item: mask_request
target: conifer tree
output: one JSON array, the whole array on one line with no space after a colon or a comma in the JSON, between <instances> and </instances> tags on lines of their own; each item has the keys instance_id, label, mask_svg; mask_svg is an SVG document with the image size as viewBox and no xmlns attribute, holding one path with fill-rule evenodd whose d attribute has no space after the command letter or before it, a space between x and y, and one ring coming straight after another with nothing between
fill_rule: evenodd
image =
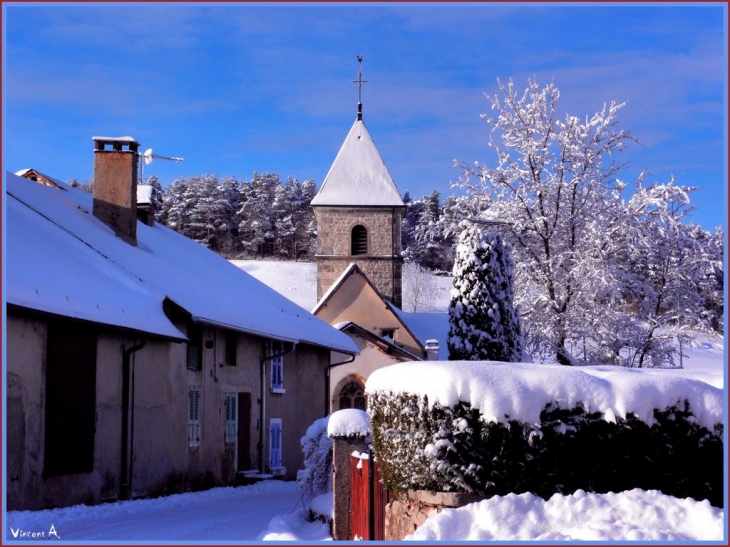
<instances>
[{"instance_id":1,"label":"conifer tree","mask_svg":"<svg viewBox=\"0 0 730 547\"><path fill-rule=\"evenodd\" d=\"M447 341L449 360L487 360L515 362L522 360L522 343L519 316L513 305L513 264L509 254L509 248L505 248L500 235L484 233L481 227L464 223L457 248L453 274L454 278L449 309L449 331Z\"/></svg>"}]
</instances>

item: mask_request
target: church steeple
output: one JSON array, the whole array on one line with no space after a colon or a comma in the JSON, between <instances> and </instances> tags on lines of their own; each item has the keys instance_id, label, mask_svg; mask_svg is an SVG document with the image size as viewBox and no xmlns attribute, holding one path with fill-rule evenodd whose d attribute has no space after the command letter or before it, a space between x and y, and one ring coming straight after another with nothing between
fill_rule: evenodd
<instances>
[{"instance_id":1,"label":"church steeple","mask_svg":"<svg viewBox=\"0 0 730 547\"><path fill-rule=\"evenodd\" d=\"M351 263L355 263L384 297L400 308L402 300L402 279L401 226L406 206L362 119L362 86L367 83L362 74L362 56L358 54L359 70L357 79L352 81L358 86L358 115L311 205L317 221L317 296L319 300Z\"/></svg>"},{"instance_id":2,"label":"church steeple","mask_svg":"<svg viewBox=\"0 0 730 547\"><path fill-rule=\"evenodd\" d=\"M368 80L364 80L362 74L362 65L363 55L357 55L357 59L359 64L358 77L357 79L352 81L358 86L358 109L357 120L362 120L362 86L366 83L368 83Z\"/></svg>"}]
</instances>

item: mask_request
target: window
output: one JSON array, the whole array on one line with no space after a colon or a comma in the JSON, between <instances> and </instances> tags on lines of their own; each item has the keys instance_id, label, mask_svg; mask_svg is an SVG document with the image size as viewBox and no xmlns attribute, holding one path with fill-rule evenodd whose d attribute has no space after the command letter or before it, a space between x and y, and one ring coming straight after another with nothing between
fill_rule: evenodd
<instances>
[{"instance_id":1,"label":"window","mask_svg":"<svg viewBox=\"0 0 730 547\"><path fill-rule=\"evenodd\" d=\"M270 452L269 465L272 472L282 467L282 422L281 418L270 418Z\"/></svg>"},{"instance_id":2,"label":"window","mask_svg":"<svg viewBox=\"0 0 730 547\"><path fill-rule=\"evenodd\" d=\"M360 255L367 254L368 249L367 240L367 230L363 225L358 225L353 228L351 234L351 255Z\"/></svg>"},{"instance_id":3,"label":"window","mask_svg":"<svg viewBox=\"0 0 730 547\"><path fill-rule=\"evenodd\" d=\"M238 338L237 333L229 331L225 332L225 352L224 359L225 365L230 366L235 366L237 359L237 348Z\"/></svg>"},{"instance_id":4,"label":"window","mask_svg":"<svg viewBox=\"0 0 730 547\"><path fill-rule=\"evenodd\" d=\"M362 410L366 410L367 404L364 392L364 386L358 381L350 381L340 390L339 397L339 409L354 408Z\"/></svg>"},{"instance_id":5,"label":"window","mask_svg":"<svg viewBox=\"0 0 730 547\"><path fill-rule=\"evenodd\" d=\"M384 338L394 339L395 329L381 329L383 339Z\"/></svg>"},{"instance_id":6,"label":"window","mask_svg":"<svg viewBox=\"0 0 730 547\"><path fill-rule=\"evenodd\" d=\"M203 335L202 328L191 323L188 328L188 335L189 341L187 347L187 368L191 370L201 370L202 366L202 339Z\"/></svg>"},{"instance_id":7,"label":"window","mask_svg":"<svg viewBox=\"0 0 730 547\"><path fill-rule=\"evenodd\" d=\"M235 443L237 434L237 393L225 393L225 443Z\"/></svg>"},{"instance_id":8,"label":"window","mask_svg":"<svg viewBox=\"0 0 730 547\"><path fill-rule=\"evenodd\" d=\"M48 476L92 472L93 468L96 404L97 335L93 330L78 324L54 322L48 324L48 335L45 385L45 420L44 475Z\"/></svg>"},{"instance_id":9,"label":"window","mask_svg":"<svg viewBox=\"0 0 730 547\"><path fill-rule=\"evenodd\" d=\"M189 417L189 446L193 447L199 445L200 439L199 408L199 391L197 386L190 386L189 389L188 417Z\"/></svg>"},{"instance_id":10,"label":"window","mask_svg":"<svg viewBox=\"0 0 730 547\"><path fill-rule=\"evenodd\" d=\"M280 354L284 352L283 343L279 341L272 341L271 348L271 355L279 355L278 357L271 358L271 391L278 393L283 393L285 392L283 384L283 355Z\"/></svg>"}]
</instances>

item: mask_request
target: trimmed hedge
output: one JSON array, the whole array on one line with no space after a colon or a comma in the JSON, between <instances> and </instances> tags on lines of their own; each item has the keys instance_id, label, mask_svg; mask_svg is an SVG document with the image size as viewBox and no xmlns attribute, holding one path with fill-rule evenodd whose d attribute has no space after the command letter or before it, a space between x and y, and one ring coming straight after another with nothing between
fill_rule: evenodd
<instances>
[{"instance_id":1,"label":"trimmed hedge","mask_svg":"<svg viewBox=\"0 0 730 547\"><path fill-rule=\"evenodd\" d=\"M370 394L368 406L372 429L372 443L385 484L392 491L412 489L435 491L460 491L490 496L529 492L546 499L556 493L570 494L578 490L595 493L618 492L634 489L655 490L680 498L706 499L714 506L723 507L723 424L717 424L712 432L699 425L686 401L683 406L654 411L655 423L650 425L631 415L614 423L605 421L600 412L589 413L581 406L568 410L550 404L541 412L539 424L525 424L512 420L505 423L485 422L479 410L462 401L454 408L428 404L428 399L416 395L377 392Z\"/></svg>"}]
</instances>

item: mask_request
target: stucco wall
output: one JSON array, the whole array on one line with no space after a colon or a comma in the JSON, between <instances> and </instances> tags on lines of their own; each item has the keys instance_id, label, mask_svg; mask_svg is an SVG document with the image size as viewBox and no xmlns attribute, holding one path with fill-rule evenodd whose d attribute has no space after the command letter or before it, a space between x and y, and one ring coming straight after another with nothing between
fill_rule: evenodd
<instances>
[{"instance_id":1,"label":"stucco wall","mask_svg":"<svg viewBox=\"0 0 730 547\"><path fill-rule=\"evenodd\" d=\"M403 324L384 304L377 294L368 287L366 281L362 276L352 274L345 281L329 299L326 306L320 307L316 313L317 317L331 325L346 321L351 321L381 337L383 329L395 329L394 340L397 345L419 357L425 356L418 342L408 331Z\"/></svg>"},{"instance_id":2,"label":"stucco wall","mask_svg":"<svg viewBox=\"0 0 730 547\"><path fill-rule=\"evenodd\" d=\"M326 415L325 380L325 373L329 360L329 351L301 344L296 347L294 353L284 356L283 382L285 393L271 393L267 380L265 389L266 405L266 414L265 427L269 426L269 417L282 418L282 463L286 470L285 479L294 480L298 470L303 468L303 458L301 439L305 434L308 427L316 420ZM265 437L266 454L268 455L268 431Z\"/></svg>"},{"instance_id":3,"label":"stucco wall","mask_svg":"<svg viewBox=\"0 0 730 547\"><path fill-rule=\"evenodd\" d=\"M252 467L258 468L259 425L263 422L264 459L268 457L268 417L281 417L283 422L283 464L287 470L286 479L294 479L303 462L300 440L311 423L325 414L324 372L329 361L329 350L303 345L284 360L285 394L270 394L269 378L265 378L266 417L260 421L261 361L264 339L242 334L238 336L236 366L224 365L225 335L221 330L205 328L203 332L203 350L201 371L187 369L187 344L150 340L129 358L134 390L130 393L130 428L134 431L130 439L131 496L154 496L213 486L235 483L239 449L247 450ZM123 351L139 343L141 338L102 328L97 338L96 379L96 424L94 436L93 471L44 478L45 369L48 326L43 319L9 314L7 325L7 384L8 509L38 509L83 503L92 504L120 496L122 428L122 373ZM250 393L251 400L248 447L225 442L225 397L227 393ZM193 385L199 388L200 444L191 448L188 441L188 388Z\"/></svg>"},{"instance_id":4,"label":"stucco wall","mask_svg":"<svg viewBox=\"0 0 730 547\"><path fill-rule=\"evenodd\" d=\"M364 385L371 373L383 367L400 362L392 356L382 352L372 344L358 336L352 336L353 340L358 347L360 353L353 362L338 366L332 368L330 372L330 413L339 409L339 392L349 379L354 376L361 380Z\"/></svg>"}]
</instances>

